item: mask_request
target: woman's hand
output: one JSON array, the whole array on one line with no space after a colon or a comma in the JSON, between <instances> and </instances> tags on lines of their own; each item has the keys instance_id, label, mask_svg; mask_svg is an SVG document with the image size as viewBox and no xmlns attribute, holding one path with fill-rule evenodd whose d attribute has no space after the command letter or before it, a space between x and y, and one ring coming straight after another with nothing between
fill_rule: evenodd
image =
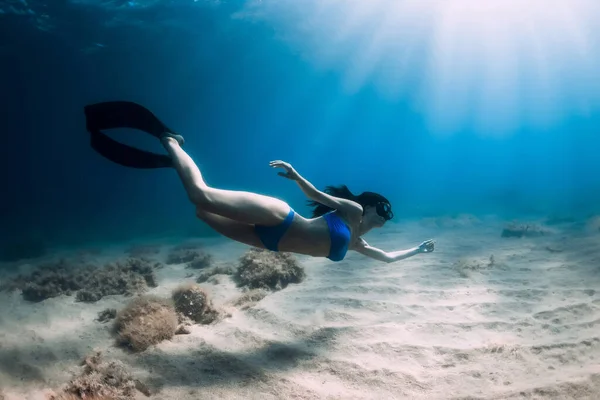
<instances>
[{"instance_id":1,"label":"woman's hand","mask_svg":"<svg viewBox=\"0 0 600 400\"><path fill-rule=\"evenodd\" d=\"M299 179L301 177L300 176L294 168L289 163L279 160L275 160L277 161L272 161L270 162L270 166L274 168L282 168L286 171L284 172L279 172L278 175L295 181Z\"/></svg>"},{"instance_id":2,"label":"woman's hand","mask_svg":"<svg viewBox=\"0 0 600 400\"><path fill-rule=\"evenodd\" d=\"M434 251L434 246L435 242L432 240L426 240L419 245L418 249L420 253L429 253Z\"/></svg>"}]
</instances>

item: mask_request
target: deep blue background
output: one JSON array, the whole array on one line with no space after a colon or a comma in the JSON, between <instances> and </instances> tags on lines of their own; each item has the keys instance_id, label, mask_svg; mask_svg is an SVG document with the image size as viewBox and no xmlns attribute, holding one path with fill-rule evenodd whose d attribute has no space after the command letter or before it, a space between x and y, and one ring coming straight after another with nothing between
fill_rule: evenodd
<instances>
[{"instance_id":1,"label":"deep blue background","mask_svg":"<svg viewBox=\"0 0 600 400\"><path fill-rule=\"evenodd\" d=\"M63 1L41 2L2 1L0 5L0 98L2 105L2 191L0 215L4 240L33 236L55 245L76 245L98 241L129 240L146 236L211 234L196 218L174 170L144 171L122 168L101 158L90 149L82 112L84 104L115 99L136 101L148 107L168 125L186 137L188 151L197 160L209 184L224 188L249 190L281 197L302 213L305 199L294 183L280 178L267 165L271 159L287 160L317 186L345 183L355 192L378 191L392 200L397 220L444 213L495 213L511 217L527 213L551 213L588 215L597 211L600 192L597 125L600 120L595 80L588 85L570 62L565 62L563 81L551 81L550 85L584 87L564 100L564 111L548 125L513 124L495 135L483 135L481 126L467 121L437 133L431 124L436 115L417 106L434 102L418 88L436 86L436 81L424 73L425 63L436 52L429 35L420 39L397 37L398 44L413 39L412 62L404 92L395 96L384 95L377 71L349 90L345 73L353 68L352 46L362 46L378 30L376 19L354 31L352 42L342 50L324 36L319 51L340 54L326 68L311 59L310 52L319 37L306 35L307 14L296 3L283 1L268 11L276 15L240 16L248 7L248 2L117 2L103 3ZM113 138L161 152L158 142L136 132L115 132ZM537 75L525 65L518 88L530 100L536 98L527 83ZM588 105L586 113L567 111L583 92ZM586 30L590 53L597 49L597 31ZM475 73L469 87L484 85ZM598 54L587 54L588 63L597 63ZM516 113L536 112L534 107Z\"/></svg>"}]
</instances>

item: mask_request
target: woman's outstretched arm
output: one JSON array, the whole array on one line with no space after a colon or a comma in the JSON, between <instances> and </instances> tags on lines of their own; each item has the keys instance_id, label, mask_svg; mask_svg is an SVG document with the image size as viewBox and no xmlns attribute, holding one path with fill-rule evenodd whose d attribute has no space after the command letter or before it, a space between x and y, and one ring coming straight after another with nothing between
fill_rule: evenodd
<instances>
[{"instance_id":1,"label":"woman's outstretched arm","mask_svg":"<svg viewBox=\"0 0 600 400\"><path fill-rule=\"evenodd\" d=\"M391 252L386 252L378 248L371 246L363 239L359 238L351 249L366 256L382 262L390 263L402 260L418 254L432 252L434 249L434 240L428 240L420 244L419 246L404 250L400 250Z\"/></svg>"},{"instance_id":2,"label":"woman's outstretched arm","mask_svg":"<svg viewBox=\"0 0 600 400\"><path fill-rule=\"evenodd\" d=\"M363 210L361 205L351 200L336 197L319 190L311 183L303 177L288 163L281 161L273 161L269 164L273 167L279 167L284 168L286 172L280 172L279 175L295 181L307 197L312 200L322 204L330 208L338 210L351 219L361 219Z\"/></svg>"}]
</instances>

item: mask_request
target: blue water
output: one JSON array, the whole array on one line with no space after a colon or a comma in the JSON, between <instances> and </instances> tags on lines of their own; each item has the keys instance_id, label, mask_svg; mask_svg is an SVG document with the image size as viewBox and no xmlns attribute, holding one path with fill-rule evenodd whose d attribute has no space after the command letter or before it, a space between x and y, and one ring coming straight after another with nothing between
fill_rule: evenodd
<instances>
[{"instance_id":1,"label":"blue water","mask_svg":"<svg viewBox=\"0 0 600 400\"><path fill-rule=\"evenodd\" d=\"M526 215L570 214L583 218L598 211L600 192L599 126L600 120L600 26L600 7L590 0L548 5L542 2L520 8L488 0L491 8L466 2L360 1L313 0L215 1L71 1L0 0L0 92L3 114L1 229L5 245L34 238L52 246L71 246L163 236L213 235L209 228L197 219L174 170L143 171L121 167L102 158L89 147L82 106L105 100L128 100L142 103L187 139L186 148L197 162L210 186L255 191L285 199L299 212L307 214L304 196L294 183L281 178L268 165L269 160L284 159L318 187L345 183L356 193L366 190L380 192L391 200L397 220L456 213L491 213L511 218ZM114 132L112 137L154 151L162 151L156 140L135 132Z\"/></svg>"}]
</instances>

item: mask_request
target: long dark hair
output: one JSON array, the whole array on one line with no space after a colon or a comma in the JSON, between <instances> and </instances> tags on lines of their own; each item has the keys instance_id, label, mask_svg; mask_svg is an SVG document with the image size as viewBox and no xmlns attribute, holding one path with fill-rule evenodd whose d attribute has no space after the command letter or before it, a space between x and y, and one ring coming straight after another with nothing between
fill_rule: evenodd
<instances>
[{"instance_id":1,"label":"long dark hair","mask_svg":"<svg viewBox=\"0 0 600 400\"><path fill-rule=\"evenodd\" d=\"M376 207L378 214L387 220L391 219L393 216L391 209L391 204L387 198L375 192L364 192L358 195L353 194L346 185L341 185L339 186L326 186L324 192L333 196L351 200L356 202L363 206L363 215L365 206L371 206ZM333 210L333 209L310 199L308 202L309 206L313 208L312 217L315 218L323 215Z\"/></svg>"}]
</instances>

